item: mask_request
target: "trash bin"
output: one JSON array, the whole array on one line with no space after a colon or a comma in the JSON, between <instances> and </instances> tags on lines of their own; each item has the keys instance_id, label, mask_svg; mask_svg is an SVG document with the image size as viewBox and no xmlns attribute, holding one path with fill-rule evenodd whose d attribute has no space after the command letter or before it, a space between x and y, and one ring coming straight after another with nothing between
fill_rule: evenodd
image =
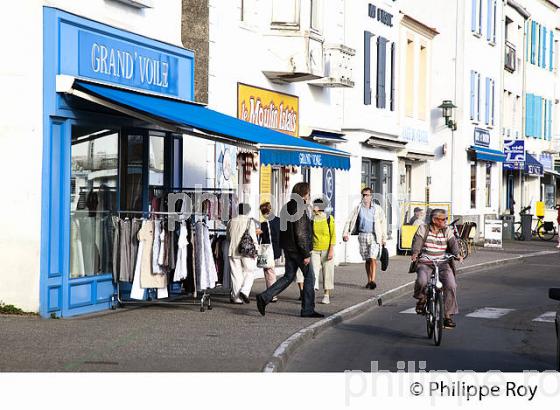
<instances>
[{"instance_id":1,"label":"trash bin","mask_svg":"<svg viewBox=\"0 0 560 410\"><path fill-rule=\"evenodd\" d=\"M524 214L522 215L521 216L521 234L522 238L521 239L525 241L530 241L532 238L532 223L533 215L531 214Z\"/></svg>"},{"instance_id":2,"label":"trash bin","mask_svg":"<svg viewBox=\"0 0 560 410\"><path fill-rule=\"evenodd\" d=\"M503 215L501 218L503 222L502 233L502 239L505 240L514 240L514 228L515 216L513 215Z\"/></svg>"}]
</instances>

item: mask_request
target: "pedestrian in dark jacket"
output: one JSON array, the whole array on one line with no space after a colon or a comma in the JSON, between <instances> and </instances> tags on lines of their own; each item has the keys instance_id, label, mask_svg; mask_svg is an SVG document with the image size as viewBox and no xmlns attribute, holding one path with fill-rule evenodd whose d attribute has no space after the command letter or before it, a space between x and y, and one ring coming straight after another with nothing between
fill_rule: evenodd
<instances>
[{"instance_id":1,"label":"pedestrian in dark jacket","mask_svg":"<svg viewBox=\"0 0 560 410\"><path fill-rule=\"evenodd\" d=\"M271 302L273 297L281 293L294 281L298 267L304 274L304 286L301 313L301 317L325 317L322 314L315 312L315 303L314 280L313 272L310 268L312 245L312 224L309 214L310 187L308 183L302 182L296 184L292 191L292 198L283 208L280 215L280 245L284 252L285 258L285 274L264 292L258 295L256 299L259 312L264 316L266 305Z\"/></svg>"},{"instance_id":2,"label":"pedestrian in dark jacket","mask_svg":"<svg viewBox=\"0 0 560 410\"><path fill-rule=\"evenodd\" d=\"M280 218L276 216L272 213L272 206L270 202L265 202L260 205L261 213L265 220L261 224L261 228L262 232L260 236L261 244L268 244L272 247L274 260L273 262L275 266L275 261L281 257L282 251L280 245ZM274 266L267 268L263 268L265 281L267 288L271 287L276 281L276 276ZM276 303L277 299L276 296L271 301Z\"/></svg>"}]
</instances>

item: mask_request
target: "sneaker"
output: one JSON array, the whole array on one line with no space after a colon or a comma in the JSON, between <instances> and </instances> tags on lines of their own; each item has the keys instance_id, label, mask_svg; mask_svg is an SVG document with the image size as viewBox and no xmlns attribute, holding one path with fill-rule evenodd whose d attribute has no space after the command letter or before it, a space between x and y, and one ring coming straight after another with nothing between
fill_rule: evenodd
<instances>
[{"instance_id":1,"label":"sneaker","mask_svg":"<svg viewBox=\"0 0 560 410\"><path fill-rule=\"evenodd\" d=\"M249 296L246 295L242 292L239 293L240 298L244 303L248 304L250 303L250 299Z\"/></svg>"},{"instance_id":2,"label":"sneaker","mask_svg":"<svg viewBox=\"0 0 560 410\"><path fill-rule=\"evenodd\" d=\"M376 289L377 285L376 282L372 281L371 283L370 281L369 288L369 289L373 289L372 290Z\"/></svg>"},{"instance_id":3,"label":"sneaker","mask_svg":"<svg viewBox=\"0 0 560 410\"><path fill-rule=\"evenodd\" d=\"M456 323L450 318L445 318L444 321L444 328L451 329L452 329L456 327Z\"/></svg>"},{"instance_id":4,"label":"sneaker","mask_svg":"<svg viewBox=\"0 0 560 410\"><path fill-rule=\"evenodd\" d=\"M261 295L257 295L256 298L257 308L259 312L262 316L265 316L266 303L264 301Z\"/></svg>"},{"instance_id":5,"label":"sneaker","mask_svg":"<svg viewBox=\"0 0 560 410\"><path fill-rule=\"evenodd\" d=\"M330 297L327 293L323 298L321 303L324 304L330 304Z\"/></svg>"},{"instance_id":6,"label":"sneaker","mask_svg":"<svg viewBox=\"0 0 560 410\"><path fill-rule=\"evenodd\" d=\"M234 298L230 298L230 303L235 304L243 304L244 302L240 299L239 298L235 299Z\"/></svg>"},{"instance_id":7,"label":"sneaker","mask_svg":"<svg viewBox=\"0 0 560 410\"><path fill-rule=\"evenodd\" d=\"M278 301L278 297L276 296L274 296L271 301L271 303L277 303Z\"/></svg>"}]
</instances>

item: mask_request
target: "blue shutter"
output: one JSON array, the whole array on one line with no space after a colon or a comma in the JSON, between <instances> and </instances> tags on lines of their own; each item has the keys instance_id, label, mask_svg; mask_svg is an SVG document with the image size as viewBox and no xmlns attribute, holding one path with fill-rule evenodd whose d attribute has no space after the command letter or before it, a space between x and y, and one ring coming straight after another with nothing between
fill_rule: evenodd
<instances>
[{"instance_id":1,"label":"blue shutter","mask_svg":"<svg viewBox=\"0 0 560 410\"><path fill-rule=\"evenodd\" d=\"M470 119L473 120L475 119L475 71L471 70L470 87Z\"/></svg>"},{"instance_id":2,"label":"blue shutter","mask_svg":"<svg viewBox=\"0 0 560 410\"><path fill-rule=\"evenodd\" d=\"M538 97L538 137L543 140L543 99L542 97Z\"/></svg>"},{"instance_id":3,"label":"blue shutter","mask_svg":"<svg viewBox=\"0 0 560 410\"><path fill-rule=\"evenodd\" d=\"M526 100L525 109L526 113L525 120L525 133L527 137L532 136L532 124L533 126L532 117L532 109L533 105L532 100L532 94L527 93L529 94L526 94Z\"/></svg>"},{"instance_id":4,"label":"blue shutter","mask_svg":"<svg viewBox=\"0 0 560 410\"><path fill-rule=\"evenodd\" d=\"M542 63L541 67L546 69L547 65L547 30L544 26L543 28L542 45L543 50L542 55Z\"/></svg>"},{"instance_id":5,"label":"blue shutter","mask_svg":"<svg viewBox=\"0 0 560 410\"><path fill-rule=\"evenodd\" d=\"M549 60L550 64L549 69L551 71L553 71L554 67L554 33L551 29L550 34L550 51L549 49L550 56Z\"/></svg>"},{"instance_id":6,"label":"blue shutter","mask_svg":"<svg viewBox=\"0 0 560 410\"><path fill-rule=\"evenodd\" d=\"M491 80L491 125L494 126L495 124L495 81L493 80Z\"/></svg>"},{"instance_id":7,"label":"blue shutter","mask_svg":"<svg viewBox=\"0 0 560 410\"><path fill-rule=\"evenodd\" d=\"M493 22L492 16L493 0L487 0L487 30L486 37L488 41L490 41L492 37L492 20Z\"/></svg>"},{"instance_id":8,"label":"blue shutter","mask_svg":"<svg viewBox=\"0 0 560 410\"><path fill-rule=\"evenodd\" d=\"M490 121L490 78L487 77L486 80L485 95L486 93L485 113L485 124L489 125Z\"/></svg>"},{"instance_id":9,"label":"blue shutter","mask_svg":"<svg viewBox=\"0 0 560 410\"><path fill-rule=\"evenodd\" d=\"M480 73L477 73L477 92L476 105L476 109L477 121L480 122L480 110L481 90L481 77Z\"/></svg>"},{"instance_id":10,"label":"blue shutter","mask_svg":"<svg viewBox=\"0 0 560 410\"><path fill-rule=\"evenodd\" d=\"M545 40L544 31L544 27L541 25L539 25L540 33L539 39L540 43L539 45L540 45L539 49L540 53L539 65L540 67L544 67L544 59L545 61L544 54L544 46Z\"/></svg>"},{"instance_id":11,"label":"blue shutter","mask_svg":"<svg viewBox=\"0 0 560 410\"><path fill-rule=\"evenodd\" d=\"M382 37L378 37L377 42L377 108L382 108L382 109L386 107L386 49L387 39Z\"/></svg>"},{"instance_id":12,"label":"blue shutter","mask_svg":"<svg viewBox=\"0 0 560 410\"><path fill-rule=\"evenodd\" d=\"M396 45L394 41L391 45L391 64L390 75L391 79L390 100L390 111L394 111L396 106L395 95L396 97L395 90L395 80L396 58Z\"/></svg>"},{"instance_id":13,"label":"blue shutter","mask_svg":"<svg viewBox=\"0 0 560 410\"><path fill-rule=\"evenodd\" d=\"M371 87L371 48L370 46L372 34L368 31L364 31L364 105L371 105L371 96L372 92Z\"/></svg>"},{"instance_id":14,"label":"blue shutter","mask_svg":"<svg viewBox=\"0 0 560 410\"><path fill-rule=\"evenodd\" d=\"M547 140L548 138L548 132L547 128L548 124L548 107L546 99L544 99L544 119L543 123L544 131L544 139Z\"/></svg>"},{"instance_id":15,"label":"blue shutter","mask_svg":"<svg viewBox=\"0 0 560 410\"><path fill-rule=\"evenodd\" d=\"M493 25L492 40L495 44L496 43L496 39L497 23L497 0L494 0L493 9Z\"/></svg>"},{"instance_id":16,"label":"blue shutter","mask_svg":"<svg viewBox=\"0 0 560 410\"><path fill-rule=\"evenodd\" d=\"M480 35L482 35L482 13L483 1L481 0L479 0L478 9L479 9L478 18L478 30L477 30Z\"/></svg>"},{"instance_id":17,"label":"blue shutter","mask_svg":"<svg viewBox=\"0 0 560 410\"><path fill-rule=\"evenodd\" d=\"M477 4L478 0L471 0L472 6L471 30L473 33L476 32L477 24L477 12L476 7L477 9Z\"/></svg>"},{"instance_id":18,"label":"blue shutter","mask_svg":"<svg viewBox=\"0 0 560 410\"><path fill-rule=\"evenodd\" d=\"M547 102L548 106L548 140L551 141L552 137L552 121L553 117L552 108L552 101L550 100Z\"/></svg>"},{"instance_id":19,"label":"blue shutter","mask_svg":"<svg viewBox=\"0 0 560 410\"><path fill-rule=\"evenodd\" d=\"M531 33L531 57L530 62L535 65L535 61L536 41L536 22L532 20Z\"/></svg>"}]
</instances>

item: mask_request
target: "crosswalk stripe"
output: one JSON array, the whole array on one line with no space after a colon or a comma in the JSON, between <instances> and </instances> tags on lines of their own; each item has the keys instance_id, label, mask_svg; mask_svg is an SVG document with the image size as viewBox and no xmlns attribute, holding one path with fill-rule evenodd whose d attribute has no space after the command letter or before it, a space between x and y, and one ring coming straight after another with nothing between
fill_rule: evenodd
<instances>
[{"instance_id":1,"label":"crosswalk stripe","mask_svg":"<svg viewBox=\"0 0 560 410\"><path fill-rule=\"evenodd\" d=\"M494 308L488 307L484 307L466 315L466 317L471 317L489 319L498 319L515 310L516 309Z\"/></svg>"},{"instance_id":2,"label":"crosswalk stripe","mask_svg":"<svg viewBox=\"0 0 560 410\"><path fill-rule=\"evenodd\" d=\"M532 320L532 321L537 322L546 322L553 323L555 322L556 312L554 311L550 311L552 312L547 312Z\"/></svg>"},{"instance_id":3,"label":"crosswalk stripe","mask_svg":"<svg viewBox=\"0 0 560 410\"><path fill-rule=\"evenodd\" d=\"M413 308L407 309L405 310L400 312L400 313L409 314L416 314L416 312L415 307L411 307Z\"/></svg>"}]
</instances>

